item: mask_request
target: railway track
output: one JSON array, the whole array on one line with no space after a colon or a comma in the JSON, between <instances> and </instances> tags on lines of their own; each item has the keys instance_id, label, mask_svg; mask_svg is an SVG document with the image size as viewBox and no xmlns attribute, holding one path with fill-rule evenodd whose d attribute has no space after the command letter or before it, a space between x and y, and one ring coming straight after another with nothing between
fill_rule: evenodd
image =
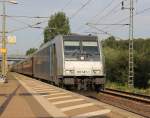
<instances>
[{"instance_id":1,"label":"railway track","mask_svg":"<svg viewBox=\"0 0 150 118\"><path fill-rule=\"evenodd\" d=\"M113 89L106 88L104 91L100 91L103 93L112 95L124 98L136 101L137 102L141 102L147 104L149 104L150 106L150 96L149 96L138 94L133 93L129 92L121 91Z\"/></svg>"},{"instance_id":2,"label":"railway track","mask_svg":"<svg viewBox=\"0 0 150 118\"><path fill-rule=\"evenodd\" d=\"M98 92L100 93L87 92L83 92L79 93L86 96L97 100L113 106L120 108L125 110L139 115L143 117L150 118L150 96L148 96L132 93L122 91L106 88L105 90Z\"/></svg>"},{"instance_id":3,"label":"railway track","mask_svg":"<svg viewBox=\"0 0 150 118\"><path fill-rule=\"evenodd\" d=\"M150 118L150 96L147 96L133 93L121 91L107 88L105 90L98 92L100 93L85 91L75 91L78 93L86 96L97 100L107 104L111 105L115 107L117 107L121 109L123 109L130 112L137 114L145 118Z\"/></svg>"}]
</instances>

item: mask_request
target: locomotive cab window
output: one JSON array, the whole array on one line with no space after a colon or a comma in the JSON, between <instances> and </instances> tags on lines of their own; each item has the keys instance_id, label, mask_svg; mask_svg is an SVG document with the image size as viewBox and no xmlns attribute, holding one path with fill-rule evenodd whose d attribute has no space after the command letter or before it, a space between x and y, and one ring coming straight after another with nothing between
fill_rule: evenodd
<instances>
[{"instance_id":1,"label":"locomotive cab window","mask_svg":"<svg viewBox=\"0 0 150 118\"><path fill-rule=\"evenodd\" d=\"M74 41L64 40L64 56L66 61L70 61L68 60L75 61L99 61L100 59L100 55L99 46L97 41L80 40Z\"/></svg>"},{"instance_id":2,"label":"locomotive cab window","mask_svg":"<svg viewBox=\"0 0 150 118\"><path fill-rule=\"evenodd\" d=\"M100 55L98 43L97 41L82 41L82 55L84 56L85 60L90 61L90 60L93 61L99 61L100 59Z\"/></svg>"},{"instance_id":3,"label":"locomotive cab window","mask_svg":"<svg viewBox=\"0 0 150 118\"><path fill-rule=\"evenodd\" d=\"M80 52L80 45L79 41L64 41L64 50L65 60L78 60L78 56Z\"/></svg>"}]
</instances>

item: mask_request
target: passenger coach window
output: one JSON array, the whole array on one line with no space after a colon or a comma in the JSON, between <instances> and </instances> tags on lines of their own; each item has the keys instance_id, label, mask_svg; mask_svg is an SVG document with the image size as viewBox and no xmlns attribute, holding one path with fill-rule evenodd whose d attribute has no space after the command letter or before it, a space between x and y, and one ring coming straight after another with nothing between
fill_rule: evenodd
<instances>
[{"instance_id":1,"label":"passenger coach window","mask_svg":"<svg viewBox=\"0 0 150 118\"><path fill-rule=\"evenodd\" d=\"M80 42L78 41L64 41L64 50L65 60L78 60L80 52Z\"/></svg>"}]
</instances>

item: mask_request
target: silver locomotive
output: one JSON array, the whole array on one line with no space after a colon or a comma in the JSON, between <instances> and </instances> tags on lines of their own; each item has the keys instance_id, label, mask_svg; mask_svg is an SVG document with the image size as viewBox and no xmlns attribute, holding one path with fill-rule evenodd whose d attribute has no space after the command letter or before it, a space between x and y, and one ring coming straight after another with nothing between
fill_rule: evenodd
<instances>
[{"instance_id":1,"label":"silver locomotive","mask_svg":"<svg viewBox=\"0 0 150 118\"><path fill-rule=\"evenodd\" d=\"M89 35L58 35L52 40L47 43L43 46L41 48L28 58L18 63L13 66L13 71L32 76L36 78L38 78L42 80L45 80L55 85L63 87L76 89L80 90L82 89L87 90L92 89L99 90L104 88L105 81L105 77L103 59L102 49L100 41L99 42L98 37Z\"/></svg>"}]
</instances>

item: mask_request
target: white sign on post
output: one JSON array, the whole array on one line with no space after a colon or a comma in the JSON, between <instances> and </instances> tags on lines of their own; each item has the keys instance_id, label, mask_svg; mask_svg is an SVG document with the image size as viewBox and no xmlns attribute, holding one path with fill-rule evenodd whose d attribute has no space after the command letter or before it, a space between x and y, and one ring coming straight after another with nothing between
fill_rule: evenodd
<instances>
[{"instance_id":1,"label":"white sign on post","mask_svg":"<svg viewBox=\"0 0 150 118\"><path fill-rule=\"evenodd\" d=\"M9 44L16 44L16 36L8 36L7 39Z\"/></svg>"}]
</instances>

